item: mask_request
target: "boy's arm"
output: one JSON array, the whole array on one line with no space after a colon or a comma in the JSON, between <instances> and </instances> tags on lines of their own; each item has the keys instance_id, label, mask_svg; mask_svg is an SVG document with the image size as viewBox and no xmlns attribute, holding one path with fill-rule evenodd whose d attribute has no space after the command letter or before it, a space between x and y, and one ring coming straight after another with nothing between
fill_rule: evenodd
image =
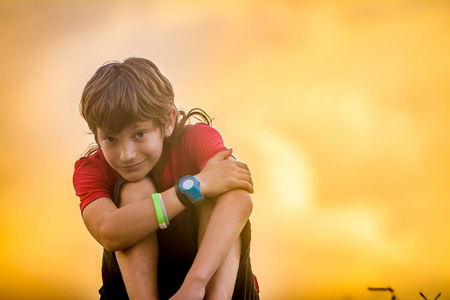
<instances>
[{"instance_id":1,"label":"boy's arm","mask_svg":"<svg viewBox=\"0 0 450 300\"><path fill-rule=\"evenodd\" d=\"M252 201L249 193L244 190L232 190L218 197L201 244L194 262L185 279L181 288L174 296L171 300L180 299L196 299L196 295L203 295L210 280L224 260L239 237L242 230L249 218L253 207Z\"/></svg>"},{"instance_id":2,"label":"boy's arm","mask_svg":"<svg viewBox=\"0 0 450 300\"><path fill-rule=\"evenodd\" d=\"M99 198L85 207L82 214L85 224L91 234L103 247L111 251L119 251L134 245L159 228L151 196L156 190L149 178L140 181L126 184L122 193L122 197L135 197L136 202L119 208L108 198ZM200 189L204 196L212 198L232 189L244 189L249 192L253 192L251 176L247 166L240 162L227 159L232 153L231 149L220 152L210 159L200 173L196 175L200 182ZM185 209L185 208L177 198L174 187L162 193L168 217L170 220ZM127 185L131 191L127 194Z\"/></svg>"},{"instance_id":3,"label":"boy's arm","mask_svg":"<svg viewBox=\"0 0 450 300\"><path fill-rule=\"evenodd\" d=\"M148 192L145 198L138 199L141 200L119 208L108 198L100 198L94 201L83 210L83 219L87 228L93 237L106 249L110 251L119 251L125 249L134 245L141 241L152 232L156 231L159 227L156 216L154 205L150 195L157 190ZM164 193L163 197L168 217L170 219L182 212L185 208L179 201L173 188ZM136 184L145 185L147 191L149 184L144 181L151 180L147 178ZM129 196L134 196L138 197L143 195L134 194Z\"/></svg>"}]
</instances>

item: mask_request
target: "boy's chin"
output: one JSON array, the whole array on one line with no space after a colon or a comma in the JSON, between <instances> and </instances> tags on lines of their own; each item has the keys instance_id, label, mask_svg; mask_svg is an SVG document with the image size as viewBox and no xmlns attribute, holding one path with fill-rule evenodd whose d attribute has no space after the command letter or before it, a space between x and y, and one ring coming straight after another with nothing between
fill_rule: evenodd
<instances>
[{"instance_id":1,"label":"boy's chin","mask_svg":"<svg viewBox=\"0 0 450 300\"><path fill-rule=\"evenodd\" d=\"M146 176L147 175L137 174L120 174L124 179L130 182L136 182L141 180L145 178Z\"/></svg>"}]
</instances>

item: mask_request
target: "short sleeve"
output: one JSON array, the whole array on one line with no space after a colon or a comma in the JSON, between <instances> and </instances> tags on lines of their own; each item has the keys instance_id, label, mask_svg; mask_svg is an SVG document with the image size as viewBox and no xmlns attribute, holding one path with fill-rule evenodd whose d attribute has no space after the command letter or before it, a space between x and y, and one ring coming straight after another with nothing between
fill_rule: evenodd
<instances>
[{"instance_id":1,"label":"short sleeve","mask_svg":"<svg viewBox=\"0 0 450 300\"><path fill-rule=\"evenodd\" d=\"M222 137L218 131L212 127L206 124L201 123L193 126L188 131L185 136L184 141L184 151L186 156L197 170L200 171L209 160L219 152L227 149L224 145Z\"/></svg>"},{"instance_id":2,"label":"short sleeve","mask_svg":"<svg viewBox=\"0 0 450 300\"><path fill-rule=\"evenodd\" d=\"M73 179L73 183L76 194L80 199L80 206L81 212L91 202L102 197L106 197L111 199L115 184L120 177L120 175L110 167L100 152L96 152L90 156L80 158L75 164Z\"/></svg>"}]
</instances>

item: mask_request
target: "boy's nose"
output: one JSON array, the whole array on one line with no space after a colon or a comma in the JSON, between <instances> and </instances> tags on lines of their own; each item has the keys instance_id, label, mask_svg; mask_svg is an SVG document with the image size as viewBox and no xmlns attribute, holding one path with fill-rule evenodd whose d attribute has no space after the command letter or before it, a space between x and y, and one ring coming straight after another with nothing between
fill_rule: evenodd
<instances>
[{"instance_id":1,"label":"boy's nose","mask_svg":"<svg viewBox=\"0 0 450 300\"><path fill-rule=\"evenodd\" d=\"M134 159L136 155L136 153L135 148L131 145L124 145L121 147L120 156L121 161L130 161Z\"/></svg>"}]
</instances>

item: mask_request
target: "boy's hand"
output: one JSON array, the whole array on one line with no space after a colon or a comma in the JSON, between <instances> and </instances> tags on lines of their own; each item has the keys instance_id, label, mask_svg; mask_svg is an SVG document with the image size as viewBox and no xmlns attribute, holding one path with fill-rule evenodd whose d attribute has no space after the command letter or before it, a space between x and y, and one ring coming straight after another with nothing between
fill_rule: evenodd
<instances>
[{"instance_id":1,"label":"boy's hand","mask_svg":"<svg viewBox=\"0 0 450 300\"><path fill-rule=\"evenodd\" d=\"M202 286L194 284L192 285L188 283L184 282L180 288L175 295L174 295L168 300L200 300L204 299L205 295L205 288Z\"/></svg>"},{"instance_id":2,"label":"boy's hand","mask_svg":"<svg viewBox=\"0 0 450 300\"><path fill-rule=\"evenodd\" d=\"M206 163L202 171L194 176L199 180L200 186L200 191L204 197L213 198L231 190L238 189L242 189L248 191L249 193L253 193L253 183L250 171L246 164L235 160L231 155L232 153L232 148L218 153Z\"/></svg>"}]
</instances>

